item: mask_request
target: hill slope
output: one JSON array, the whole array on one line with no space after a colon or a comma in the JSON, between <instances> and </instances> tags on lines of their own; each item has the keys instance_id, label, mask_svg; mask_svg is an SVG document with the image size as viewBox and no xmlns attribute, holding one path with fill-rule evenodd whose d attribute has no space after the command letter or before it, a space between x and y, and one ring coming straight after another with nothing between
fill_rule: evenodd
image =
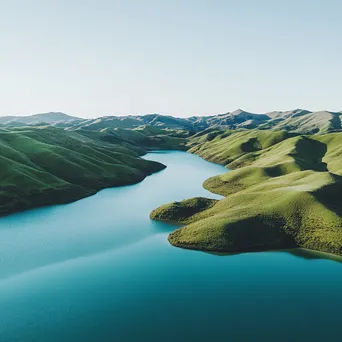
<instances>
[{"instance_id":1,"label":"hill slope","mask_svg":"<svg viewBox=\"0 0 342 342\"><path fill-rule=\"evenodd\" d=\"M217 135L213 140L199 143L190 150L208 159L216 161L236 169L228 173L208 179L203 186L213 192L227 196L208 209L189 215L182 214L187 219L179 219L176 215L172 221L188 224L169 235L169 242L178 247L214 251L239 252L285 248L302 247L342 255L342 159L338 158L342 153L342 133L333 133L317 136L293 136L280 132L250 131ZM159 217L167 216L172 222L169 213L173 211L173 204L159 208L154 211L154 216ZM177 205L183 207L182 203Z\"/></svg>"},{"instance_id":2,"label":"hill slope","mask_svg":"<svg viewBox=\"0 0 342 342\"><path fill-rule=\"evenodd\" d=\"M161 170L166 166L159 163L141 159L138 155L147 152L141 147L134 146L134 139L127 143L124 138L116 137L115 143L111 142L106 133L97 132L92 136L81 131L71 132L51 127L28 127L13 129L0 129L0 215L37 206L58 203L66 203L93 194L102 188L136 183L142 180L151 173ZM150 146L158 148L159 144L164 142L162 135L158 141L150 142ZM149 138L145 135L145 140L149 143Z\"/></svg>"}]
</instances>

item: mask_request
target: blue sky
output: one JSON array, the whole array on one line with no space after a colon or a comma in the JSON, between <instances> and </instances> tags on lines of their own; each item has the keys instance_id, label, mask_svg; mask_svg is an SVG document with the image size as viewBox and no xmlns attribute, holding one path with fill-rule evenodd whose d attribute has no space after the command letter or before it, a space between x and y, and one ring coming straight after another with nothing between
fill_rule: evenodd
<instances>
[{"instance_id":1,"label":"blue sky","mask_svg":"<svg viewBox=\"0 0 342 342\"><path fill-rule=\"evenodd\" d=\"M20 115L51 111L60 111L79 116L88 117L111 115L158 113L182 116L216 114L241 108L253 112L261 112L299 108L315 110L325 109L335 111L342 110L341 84L342 80L342 1L336 0L205 0L134 0L113 1L93 0L0 0L0 115Z\"/></svg>"}]
</instances>

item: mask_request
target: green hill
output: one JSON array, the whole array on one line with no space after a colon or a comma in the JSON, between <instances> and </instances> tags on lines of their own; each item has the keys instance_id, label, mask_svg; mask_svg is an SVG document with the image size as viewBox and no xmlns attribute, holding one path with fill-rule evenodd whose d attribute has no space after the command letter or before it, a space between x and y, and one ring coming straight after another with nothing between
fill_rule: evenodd
<instances>
[{"instance_id":1,"label":"green hill","mask_svg":"<svg viewBox=\"0 0 342 342\"><path fill-rule=\"evenodd\" d=\"M234 133L229 132L218 134L214 139L195 144L190 151L198 154L206 159L219 162L235 170L209 179L204 183L204 187L213 192L227 196L208 209L198 211L184 220L176 216L172 219L169 215L168 220L187 225L170 234L169 241L177 247L214 251L239 252L300 247L342 255L342 162L340 157L342 153L342 133L333 133L315 136L292 136L285 132L245 131ZM163 216L167 207L170 214L170 208L165 206L154 210L154 216Z\"/></svg>"},{"instance_id":2,"label":"green hill","mask_svg":"<svg viewBox=\"0 0 342 342\"><path fill-rule=\"evenodd\" d=\"M149 218L156 220L170 222L174 221L184 223L190 218L194 215L200 212L213 206L217 201L217 200L200 197L185 200L181 202L175 202L168 204L162 206L156 210L152 211Z\"/></svg>"},{"instance_id":3,"label":"green hill","mask_svg":"<svg viewBox=\"0 0 342 342\"><path fill-rule=\"evenodd\" d=\"M95 193L99 190L108 187L137 183L153 172L161 170L166 166L159 163L142 159L138 156L146 152L142 147L134 146L135 140L128 144L124 138L117 138L115 143L106 140L107 133L95 132L92 136L81 131L73 132L51 127L27 127L12 129L0 129L0 215L37 206L58 203L66 203ZM159 140L149 146L158 148ZM166 143L161 136L161 140L166 146Z\"/></svg>"},{"instance_id":4,"label":"green hill","mask_svg":"<svg viewBox=\"0 0 342 342\"><path fill-rule=\"evenodd\" d=\"M215 136L211 139L207 138L214 133L210 132L203 136L199 137L196 135L190 139L190 148L189 152L194 153L209 161L225 165L228 167L230 163L239 161L242 163L249 163L246 159L246 154L250 152L256 153L290 137L294 136L285 131L274 131L243 130L238 132L234 131L215 131ZM253 158L253 154L248 154L249 158Z\"/></svg>"}]
</instances>

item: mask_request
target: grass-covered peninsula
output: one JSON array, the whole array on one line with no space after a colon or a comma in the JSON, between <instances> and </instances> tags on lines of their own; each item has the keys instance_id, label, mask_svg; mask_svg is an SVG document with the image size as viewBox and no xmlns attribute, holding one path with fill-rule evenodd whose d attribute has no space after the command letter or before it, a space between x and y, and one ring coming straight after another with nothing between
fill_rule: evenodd
<instances>
[{"instance_id":1,"label":"grass-covered peninsula","mask_svg":"<svg viewBox=\"0 0 342 342\"><path fill-rule=\"evenodd\" d=\"M182 223L186 223L196 214L204 210L211 208L217 201L217 200L200 197L196 197L179 202L173 202L169 204L166 204L151 212L150 217L152 219L160 221Z\"/></svg>"},{"instance_id":2,"label":"grass-covered peninsula","mask_svg":"<svg viewBox=\"0 0 342 342\"><path fill-rule=\"evenodd\" d=\"M208 160L226 165L234 171L208 179L204 184L205 188L226 197L208 208L192 208L188 215L171 215L178 212L178 208L187 207L187 201L160 207L153 212L152 218L165 218L169 221L186 224L186 226L177 230L169 235L170 243L179 247L211 251L241 252L300 247L342 255L342 132L319 135L301 136L282 131L269 131L246 130L237 132L205 132L195 135L190 141L190 152L195 153ZM196 199L190 201L196 206Z\"/></svg>"},{"instance_id":3,"label":"grass-covered peninsula","mask_svg":"<svg viewBox=\"0 0 342 342\"><path fill-rule=\"evenodd\" d=\"M145 127L135 131L115 130L94 132L81 130L71 131L48 126L26 126L28 127L6 128L0 129L0 215L44 205L70 202L91 195L103 188L131 184L142 181L146 176L163 169L165 166L157 162L145 160L139 157L151 149L161 149L184 148L184 139L171 136L162 131L152 132Z\"/></svg>"}]
</instances>

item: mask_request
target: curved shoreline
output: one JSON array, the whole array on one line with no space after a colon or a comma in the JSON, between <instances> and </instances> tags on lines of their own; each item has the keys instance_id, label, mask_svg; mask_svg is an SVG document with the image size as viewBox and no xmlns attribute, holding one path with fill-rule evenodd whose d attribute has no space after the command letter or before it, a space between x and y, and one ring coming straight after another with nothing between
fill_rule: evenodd
<instances>
[{"instance_id":1,"label":"curved shoreline","mask_svg":"<svg viewBox=\"0 0 342 342\"><path fill-rule=\"evenodd\" d=\"M104 189L124 186L133 185L142 182L147 177L157 172L164 170L167 166L158 162L145 160L151 165L151 172L145 172L141 171L141 177L131 180L126 180L118 182L117 180L104 182L96 188L88 188L78 185L69 183L71 184L68 186L57 188L49 188L45 190L32 192L30 195L26 195L25 202L19 203L16 205L0 212L0 217L4 217L14 213L22 212L28 210L52 205L65 204L71 203L93 195Z\"/></svg>"},{"instance_id":2,"label":"curved shoreline","mask_svg":"<svg viewBox=\"0 0 342 342\"><path fill-rule=\"evenodd\" d=\"M342 135L334 135L307 137L300 136L290 137L280 132L273 132L271 137L264 131L233 132L223 139L219 136L213 140L195 145L189 151L209 161L213 160L234 169L233 171L207 179L203 184L204 189L226 197L210 208L203 209L181 221L177 215L171 216L175 209L172 203L160 207L154 210L154 218L163 218L175 223L186 224L170 234L168 240L174 246L188 249L234 253L300 248L342 256L342 228L341 205L342 177L338 173L339 164L331 164L336 162L335 152ZM336 169L337 173L331 172L331 165Z\"/></svg>"}]
</instances>

